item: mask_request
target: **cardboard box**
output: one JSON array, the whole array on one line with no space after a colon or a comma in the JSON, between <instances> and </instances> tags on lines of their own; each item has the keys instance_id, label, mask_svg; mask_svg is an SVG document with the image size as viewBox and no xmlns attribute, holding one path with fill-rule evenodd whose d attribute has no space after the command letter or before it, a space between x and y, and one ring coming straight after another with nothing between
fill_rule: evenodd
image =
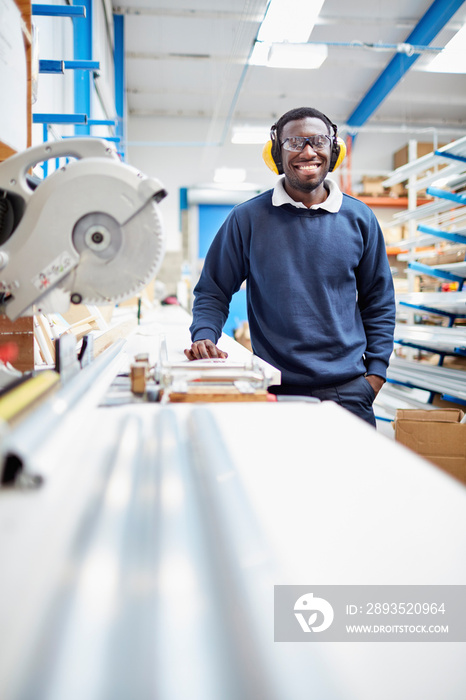
<instances>
[{"instance_id":1,"label":"cardboard box","mask_svg":"<svg viewBox=\"0 0 466 700\"><path fill-rule=\"evenodd\" d=\"M394 153L393 162L394 170L408 163L409 149L409 145L407 144ZM417 158L422 157L434 151L434 147L432 142L417 142ZM438 147L439 148L446 144L439 144Z\"/></svg>"},{"instance_id":2,"label":"cardboard box","mask_svg":"<svg viewBox=\"0 0 466 700\"><path fill-rule=\"evenodd\" d=\"M384 238L386 244L391 245L395 244L403 240L405 231L403 226L386 226L379 220L382 230Z\"/></svg>"},{"instance_id":3,"label":"cardboard box","mask_svg":"<svg viewBox=\"0 0 466 700\"><path fill-rule=\"evenodd\" d=\"M362 176L362 195L371 196L385 196L389 193L388 189L383 186L383 181L387 179L387 176Z\"/></svg>"},{"instance_id":4,"label":"cardboard box","mask_svg":"<svg viewBox=\"0 0 466 700\"><path fill-rule=\"evenodd\" d=\"M395 439L399 442L431 462L440 467L466 485L466 423L460 423L465 414L459 409L448 408L435 410L397 409L395 421Z\"/></svg>"},{"instance_id":5,"label":"cardboard box","mask_svg":"<svg viewBox=\"0 0 466 700\"><path fill-rule=\"evenodd\" d=\"M443 250L439 250L437 255L426 258L420 258L419 261L423 263L434 267L438 265L455 263L464 261L466 257L466 246L461 244L453 246L448 246Z\"/></svg>"},{"instance_id":6,"label":"cardboard box","mask_svg":"<svg viewBox=\"0 0 466 700\"><path fill-rule=\"evenodd\" d=\"M393 168L396 169L408 163L409 161L409 146L407 143L406 145L393 154ZM435 151L432 142L417 142L417 159ZM431 170L426 170L425 172L417 174L417 178L420 179L425 176L434 172L433 166ZM446 166L446 164L439 161L436 166L439 170ZM437 148L441 148L444 144L439 144ZM418 197L422 196L421 192L418 192Z\"/></svg>"},{"instance_id":7,"label":"cardboard box","mask_svg":"<svg viewBox=\"0 0 466 700\"><path fill-rule=\"evenodd\" d=\"M408 191L406 187L404 182L400 182L402 183L397 183L389 187L389 196L395 198L403 197L407 197L408 195Z\"/></svg>"}]
</instances>

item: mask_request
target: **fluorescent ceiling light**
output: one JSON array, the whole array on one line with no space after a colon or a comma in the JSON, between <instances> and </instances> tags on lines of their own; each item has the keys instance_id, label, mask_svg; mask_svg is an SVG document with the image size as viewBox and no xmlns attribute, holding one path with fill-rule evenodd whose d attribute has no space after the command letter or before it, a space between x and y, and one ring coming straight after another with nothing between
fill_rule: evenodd
<instances>
[{"instance_id":1,"label":"fluorescent ceiling light","mask_svg":"<svg viewBox=\"0 0 466 700\"><path fill-rule=\"evenodd\" d=\"M231 142L235 144L265 144L270 137L270 127L239 126L241 127L233 127Z\"/></svg>"},{"instance_id":2,"label":"fluorescent ceiling light","mask_svg":"<svg viewBox=\"0 0 466 700\"><path fill-rule=\"evenodd\" d=\"M328 53L328 49L326 45L322 44L312 44L304 43L296 44L284 42L286 43L273 43L270 48L267 65L271 67L281 68L302 69L316 69L320 67L327 57Z\"/></svg>"},{"instance_id":3,"label":"fluorescent ceiling light","mask_svg":"<svg viewBox=\"0 0 466 700\"><path fill-rule=\"evenodd\" d=\"M215 170L214 177L214 182L223 184L225 183L232 184L244 182L246 178L246 170L241 168L236 169L232 168L223 167Z\"/></svg>"},{"instance_id":4,"label":"fluorescent ceiling light","mask_svg":"<svg viewBox=\"0 0 466 700\"><path fill-rule=\"evenodd\" d=\"M442 52L435 56L430 63L426 66L424 70L429 72L452 73L466 73L466 23L447 44Z\"/></svg>"},{"instance_id":5,"label":"fluorescent ceiling light","mask_svg":"<svg viewBox=\"0 0 466 700\"><path fill-rule=\"evenodd\" d=\"M253 48L252 52L249 58L249 65L268 66L268 58L271 44L263 42L256 41Z\"/></svg>"},{"instance_id":6,"label":"fluorescent ceiling light","mask_svg":"<svg viewBox=\"0 0 466 700\"><path fill-rule=\"evenodd\" d=\"M302 43L308 40L324 2L324 0L271 0L257 36L257 41L269 43L286 41Z\"/></svg>"},{"instance_id":7,"label":"fluorescent ceiling light","mask_svg":"<svg viewBox=\"0 0 466 700\"><path fill-rule=\"evenodd\" d=\"M260 27L249 62L253 65L268 65L269 52L272 44L286 42L299 44L307 42L323 5L324 0L270 0L264 19Z\"/></svg>"}]
</instances>

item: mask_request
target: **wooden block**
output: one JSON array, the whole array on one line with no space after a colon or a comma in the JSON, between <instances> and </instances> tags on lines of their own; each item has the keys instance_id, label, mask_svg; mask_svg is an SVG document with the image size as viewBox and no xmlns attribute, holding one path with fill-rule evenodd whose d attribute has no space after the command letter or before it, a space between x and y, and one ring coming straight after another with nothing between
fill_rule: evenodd
<instances>
[{"instance_id":1,"label":"wooden block","mask_svg":"<svg viewBox=\"0 0 466 700\"><path fill-rule=\"evenodd\" d=\"M64 313L62 315L66 322L71 326L78 323L86 320L90 317L96 318L92 312L87 305L81 304L70 304L69 309Z\"/></svg>"},{"instance_id":2,"label":"wooden block","mask_svg":"<svg viewBox=\"0 0 466 700\"><path fill-rule=\"evenodd\" d=\"M109 324L112 318L115 309L115 305L112 305L108 304L110 305L97 306L97 308L106 323Z\"/></svg>"},{"instance_id":3,"label":"wooden block","mask_svg":"<svg viewBox=\"0 0 466 700\"><path fill-rule=\"evenodd\" d=\"M131 391L136 394L144 394L146 387L146 381L148 369L148 364L143 362L137 362L132 364L130 368L131 387Z\"/></svg>"},{"instance_id":4,"label":"wooden block","mask_svg":"<svg viewBox=\"0 0 466 700\"><path fill-rule=\"evenodd\" d=\"M19 384L15 386L0 397L0 418L5 421L13 422L22 417L36 406L38 402L47 397L51 391L57 389L60 383L60 378L59 374L52 370L46 370L42 372L38 372L36 376L27 377Z\"/></svg>"},{"instance_id":5,"label":"wooden block","mask_svg":"<svg viewBox=\"0 0 466 700\"><path fill-rule=\"evenodd\" d=\"M34 328L32 316L22 317L13 322L6 315L0 315L0 344L13 343L18 347L18 356L16 360L11 363L14 368L22 372L30 371L34 369Z\"/></svg>"},{"instance_id":6,"label":"wooden block","mask_svg":"<svg viewBox=\"0 0 466 700\"><path fill-rule=\"evenodd\" d=\"M52 363L55 363L55 346L54 341L51 337L51 333L50 324L48 320L44 315L40 313L36 315L36 319L41 329L44 340L47 346L49 352L52 359ZM37 337L37 332L36 335L36 339L39 340Z\"/></svg>"},{"instance_id":7,"label":"wooden block","mask_svg":"<svg viewBox=\"0 0 466 700\"><path fill-rule=\"evenodd\" d=\"M137 326L137 322L135 318L134 320L123 322L103 333L95 339L94 352L96 357L116 341L121 338L127 338L130 334Z\"/></svg>"},{"instance_id":8,"label":"wooden block","mask_svg":"<svg viewBox=\"0 0 466 700\"><path fill-rule=\"evenodd\" d=\"M16 153L16 151L8 145L3 142L0 142L0 162L4 161L5 160Z\"/></svg>"},{"instance_id":9,"label":"wooden block","mask_svg":"<svg viewBox=\"0 0 466 700\"><path fill-rule=\"evenodd\" d=\"M0 315L0 333L6 332L11 333L33 332L33 316L19 317L16 321L12 321L5 315Z\"/></svg>"},{"instance_id":10,"label":"wooden block","mask_svg":"<svg viewBox=\"0 0 466 700\"><path fill-rule=\"evenodd\" d=\"M270 401L270 394L265 390L258 390L253 393L242 393L235 387L231 386L221 386L213 387L189 387L188 392L184 393L178 392L171 392L169 398L170 402L176 403L207 402L247 402Z\"/></svg>"},{"instance_id":11,"label":"wooden block","mask_svg":"<svg viewBox=\"0 0 466 700\"><path fill-rule=\"evenodd\" d=\"M73 326L66 330L64 334L73 334L76 338L78 342L83 336L84 336L89 334L92 330L96 330L96 326L95 323L82 323L82 324L78 322L77 324L73 324Z\"/></svg>"},{"instance_id":12,"label":"wooden block","mask_svg":"<svg viewBox=\"0 0 466 700\"><path fill-rule=\"evenodd\" d=\"M138 300L141 298L151 304L154 300L154 289L155 281L153 280L142 290L138 294L123 301L118 304L119 307L138 306Z\"/></svg>"},{"instance_id":13,"label":"wooden block","mask_svg":"<svg viewBox=\"0 0 466 700\"><path fill-rule=\"evenodd\" d=\"M149 353L139 353L134 358L136 363L144 363L148 365L149 365Z\"/></svg>"}]
</instances>

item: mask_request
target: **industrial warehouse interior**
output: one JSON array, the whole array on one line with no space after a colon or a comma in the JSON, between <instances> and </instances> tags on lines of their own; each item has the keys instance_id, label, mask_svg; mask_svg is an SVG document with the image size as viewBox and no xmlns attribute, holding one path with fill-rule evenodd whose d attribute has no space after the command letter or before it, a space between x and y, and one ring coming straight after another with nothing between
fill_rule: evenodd
<instances>
[{"instance_id":1,"label":"industrial warehouse interior","mask_svg":"<svg viewBox=\"0 0 466 700\"><path fill-rule=\"evenodd\" d=\"M0 700L464 700L466 691L466 2L456 0L359 1L305 0L0 0L0 331Z\"/></svg>"}]
</instances>

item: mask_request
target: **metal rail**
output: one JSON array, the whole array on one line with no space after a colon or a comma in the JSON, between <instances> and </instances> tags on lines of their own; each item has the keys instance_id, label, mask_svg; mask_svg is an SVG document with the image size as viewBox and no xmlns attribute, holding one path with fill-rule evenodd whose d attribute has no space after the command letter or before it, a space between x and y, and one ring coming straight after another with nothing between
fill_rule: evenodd
<instances>
[{"instance_id":1,"label":"metal rail","mask_svg":"<svg viewBox=\"0 0 466 700\"><path fill-rule=\"evenodd\" d=\"M296 647L284 660L282 648L279 662L277 645L271 644L273 633L270 616L271 592L278 575L273 553L264 537L255 515L245 493L230 453L221 436L220 430L211 410L206 407L200 407L192 410L188 424L188 431L195 481L204 519L206 541L212 557L216 589L220 598L224 629L230 638L232 663L236 666L236 686L231 700L256 700L261 697L270 700L307 700L310 692L304 676L314 668L317 688L320 684L318 668L312 656L301 657ZM327 692L320 687L319 697L327 697Z\"/></svg>"},{"instance_id":2,"label":"metal rail","mask_svg":"<svg viewBox=\"0 0 466 700\"><path fill-rule=\"evenodd\" d=\"M466 328L450 328L434 326L411 325L397 324L395 328L395 342L409 345L437 353L452 354L462 354L466 353Z\"/></svg>"},{"instance_id":3,"label":"metal rail","mask_svg":"<svg viewBox=\"0 0 466 700\"><path fill-rule=\"evenodd\" d=\"M154 698L158 700L258 700L307 700L311 672L322 700L336 698L332 687L320 687L323 675L307 644L289 654L273 641L273 584L278 579L270 550L248 502L233 462L209 408L196 408L182 414L170 408L157 407L151 416L122 414L115 426L104 458L97 462L95 478L80 498L88 497L80 518L69 537L57 571L28 629L27 649L20 646L12 689L4 700L74 700L80 698L107 700Z\"/></svg>"},{"instance_id":4,"label":"metal rail","mask_svg":"<svg viewBox=\"0 0 466 700\"><path fill-rule=\"evenodd\" d=\"M441 311L462 316L466 314L466 292L451 292L447 293L443 292L414 292L396 295L397 304L413 306L423 310Z\"/></svg>"},{"instance_id":5,"label":"metal rail","mask_svg":"<svg viewBox=\"0 0 466 700\"><path fill-rule=\"evenodd\" d=\"M383 182L384 187L390 187L406 180L412 176L434 167L441 162L448 162L448 153L461 156L466 155L466 137L461 138L441 148L436 151L421 157L396 169L390 177Z\"/></svg>"},{"instance_id":6,"label":"metal rail","mask_svg":"<svg viewBox=\"0 0 466 700\"><path fill-rule=\"evenodd\" d=\"M45 400L37 410L25 417L19 425L6 434L0 446L0 474L7 470L11 475L11 480L17 481L19 486L38 486L42 481L29 471L28 465L39 445L49 437L71 408L75 407L94 383L110 366L120 353L127 341L122 339L117 341L71 379L49 398ZM108 377L108 384L113 378L113 372Z\"/></svg>"},{"instance_id":7,"label":"metal rail","mask_svg":"<svg viewBox=\"0 0 466 700\"><path fill-rule=\"evenodd\" d=\"M414 219L426 219L434 215L453 210L456 206L455 214L464 212L464 207L459 204L450 202L443 200L437 200L411 210L406 210L398 213L393 216L393 223L397 225Z\"/></svg>"},{"instance_id":8,"label":"metal rail","mask_svg":"<svg viewBox=\"0 0 466 700\"><path fill-rule=\"evenodd\" d=\"M466 372L461 370L449 369L430 365L423 363L396 358L392 360L388 368L387 377L388 381L403 384L407 386L424 389L428 391L451 396L462 400L466 400Z\"/></svg>"}]
</instances>

